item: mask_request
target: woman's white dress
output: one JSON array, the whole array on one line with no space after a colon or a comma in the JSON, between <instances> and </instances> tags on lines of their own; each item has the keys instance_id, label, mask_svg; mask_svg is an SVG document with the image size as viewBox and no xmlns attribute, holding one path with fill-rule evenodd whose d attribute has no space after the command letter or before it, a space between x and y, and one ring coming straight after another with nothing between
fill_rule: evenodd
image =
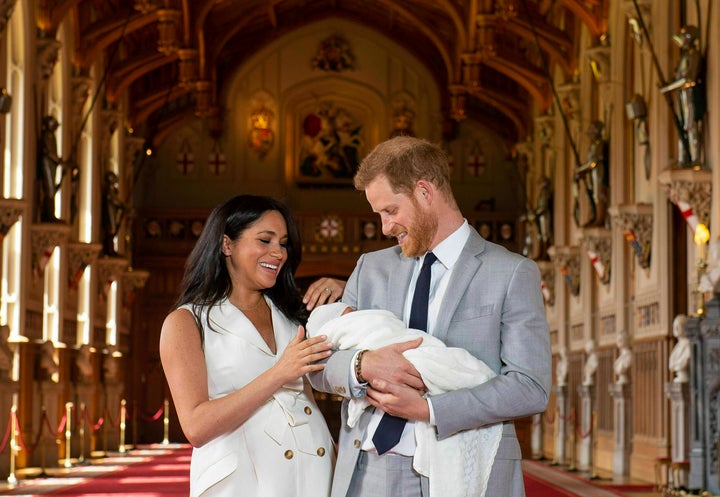
<instances>
[{"instance_id":1,"label":"woman's white dress","mask_svg":"<svg viewBox=\"0 0 720 497\"><path fill-rule=\"evenodd\" d=\"M305 394L302 378L285 385L236 430L221 436L193 450L190 475L190 496L214 496L273 497L285 496L304 497L329 496L334 462L334 448L332 439L323 416L312 398ZM204 351L208 374L209 399L223 397L241 388L275 364L297 332L297 326L290 321L266 298L271 310L277 353L273 354L255 328L242 312L225 299L210 309L210 321L214 330L204 329ZM201 317L201 325L206 328L205 308Z\"/></svg>"}]
</instances>

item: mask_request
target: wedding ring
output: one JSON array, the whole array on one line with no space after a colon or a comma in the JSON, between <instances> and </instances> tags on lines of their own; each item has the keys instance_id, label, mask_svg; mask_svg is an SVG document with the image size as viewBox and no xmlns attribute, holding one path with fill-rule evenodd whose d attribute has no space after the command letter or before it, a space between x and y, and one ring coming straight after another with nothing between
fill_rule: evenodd
<instances>
[{"instance_id":1,"label":"wedding ring","mask_svg":"<svg viewBox=\"0 0 720 497\"><path fill-rule=\"evenodd\" d=\"M331 288L327 287L323 290L326 292L330 295L334 292L333 291Z\"/></svg>"}]
</instances>

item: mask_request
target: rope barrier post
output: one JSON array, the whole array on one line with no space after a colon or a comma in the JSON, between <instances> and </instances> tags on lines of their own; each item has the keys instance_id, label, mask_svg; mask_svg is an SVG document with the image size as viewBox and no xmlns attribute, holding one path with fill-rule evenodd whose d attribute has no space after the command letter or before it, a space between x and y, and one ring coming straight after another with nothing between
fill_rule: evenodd
<instances>
[{"instance_id":1,"label":"rope barrier post","mask_svg":"<svg viewBox=\"0 0 720 497\"><path fill-rule=\"evenodd\" d=\"M41 470L39 476L47 476L46 469L46 465L44 445L44 435L43 424L46 420L47 414L47 409L44 403L41 407L41 416L39 426L40 426L40 430L38 442L38 446L40 449L40 458Z\"/></svg>"},{"instance_id":2,"label":"rope barrier post","mask_svg":"<svg viewBox=\"0 0 720 497\"><path fill-rule=\"evenodd\" d=\"M71 458L71 445L72 413L73 403L68 401L65 405L66 413L65 436L65 440L66 444L65 449L65 458L64 467L68 468L72 467Z\"/></svg>"},{"instance_id":3,"label":"rope barrier post","mask_svg":"<svg viewBox=\"0 0 720 497\"><path fill-rule=\"evenodd\" d=\"M103 423L102 427L103 431L103 455L107 455L108 451L108 439L107 428L109 423L105 422L107 423ZM107 418L109 421L109 415L108 417L109 412L108 408L107 403L105 405L104 414Z\"/></svg>"},{"instance_id":4,"label":"rope barrier post","mask_svg":"<svg viewBox=\"0 0 720 497\"><path fill-rule=\"evenodd\" d=\"M138 418L139 414L138 413L139 409L138 408L137 401L135 401L133 405L132 414L132 447L136 447L138 443L138 424L139 426Z\"/></svg>"},{"instance_id":5,"label":"rope barrier post","mask_svg":"<svg viewBox=\"0 0 720 497\"><path fill-rule=\"evenodd\" d=\"M85 444L85 426L86 420L84 416L86 408L84 402L80 402L80 421L78 425L78 430L80 445L80 450L78 460L78 464L83 464L85 460L84 454Z\"/></svg>"},{"instance_id":6,"label":"rope barrier post","mask_svg":"<svg viewBox=\"0 0 720 497\"><path fill-rule=\"evenodd\" d=\"M120 438L118 450L122 454L126 453L125 439L126 421L126 400L122 398L121 402L120 415L119 425L120 423Z\"/></svg>"},{"instance_id":7,"label":"rope barrier post","mask_svg":"<svg viewBox=\"0 0 720 497\"><path fill-rule=\"evenodd\" d=\"M17 409L17 399L16 395L13 395L13 403L10 414L11 418L10 461L10 470L7 482L10 487L15 487L19 483L15 475L15 470L16 458L18 450L16 426L17 428L17 417L16 413Z\"/></svg>"},{"instance_id":8,"label":"rope barrier post","mask_svg":"<svg viewBox=\"0 0 720 497\"><path fill-rule=\"evenodd\" d=\"M169 445L169 401L166 397L164 400L164 414L163 419L164 431L164 435L162 443L164 445Z\"/></svg>"}]
</instances>

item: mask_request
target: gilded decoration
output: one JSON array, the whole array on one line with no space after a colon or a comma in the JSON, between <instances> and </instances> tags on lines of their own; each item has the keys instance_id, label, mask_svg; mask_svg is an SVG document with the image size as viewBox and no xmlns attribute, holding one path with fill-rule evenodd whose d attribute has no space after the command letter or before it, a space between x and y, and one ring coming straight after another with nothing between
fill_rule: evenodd
<instances>
[{"instance_id":1,"label":"gilded decoration","mask_svg":"<svg viewBox=\"0 0 720 497\"><path fill-rule=\"evenodd\" d=\"M344 240L344 225L342 219L335 215L331 215L322 219L316 227L315 230L315 236L314 238L316 242L329 242L342 243Z\"/></svg>"},{"instance_id":2,"label":"gilded decoration","mask_svg":"<svg viewBox=\"0 0 720 497\"><path fill-rule=\"evenodd\" d=\"M312 69L328 72L340 72L355 69L355 56L349 43L342 35L332 35L321 42L316 54L311 63Z\"/></svg>"},{"instance_id":3,"label":"gilded decoration","mask_svg":"<svg viewBox=\"0 0 720 497\"><path fill-rule=\"evenodd\" d=\"M12 227L18 220L23 213L23 210L25 205L25 201L14 199L0 199L0 243L2 241Z\"/></svg>"},{"instance_id":4,"label":"gilded decoration","mask_svg":"<svg viewBox=\"0 0 720 497\"><path fill-rule=\"evenodd\" d=\"M601 283L605 285L609 284L611 273L611 263L612 247L611 230L602 228L593 228L589 229L585 229L583 233L584 234L582 242L585 247L587 254L598 277Z\"/></svg>"},{"instance_id":5,"label":"gilded decoration","mask_svg":"<svg viewBox=\"0 0 720 497\"><path fill-rule=\"evenodd\" d=\"M69 243L67 247L68 267L68 285L71 290L76 290L87 266L93 263L98 257L102 248L102 244L82 243L78 242L76 243Z\"/></svg>"},{"instance_id":6,"label":"gilded decoration","mask_svg":"<svg viewBox=\"0 0 720 497\"><path fill-rule=\"evenodd\" d=\"M684 169L670 169L662 172L659 176L659 181L665 185L667 197L680 211L693 234L699 223L709 226L711 204L712 184L712 171Z\"/></svg>"},{"instance_id":7,"label":"gilded decoration","mask_svg":"<svg viewBox=\"0 0 720 497\"><path fill-rule=\"evenodd\" d=\"M329 101L323 101L318 104L315 109L300 117L299 132L300 130L297 177L298 182L313 183L345 183L350 184L359 164L365 141L363 137L363 123L359 122L350 110Z\"/></svg>"},{"instance_id":8,"label":"gilded decoration","mask_svg":"<svg viewBox=\"0 0 720 497\"><path fill-rule=\"evenodd\" d=\"M644 269L649 269L651 260L652 230L653 215L652 217L652 205L648 204L633 204L613 207L609 210L613 218L613 222L621 228L624 237L631 247L638 264Z\"/></svg>"},{"instance_id":9,"label":"gilded decoration","mask_svg":"<svg viewBox=\"0 0 720 497\"><path fill-rule=\"evenodd\" d=\"M580 251L579 247L570 246L562 247L552 246L549 250L550 259L560 272L572 296L578 296L580 293Z\"/></svg>"},{"instance_id":10,"label":"gilded decoration","mask_svg":"<svg viewBox=\"0 0 720 497\"><path fill-rule=\"evenodd\" d=\"M44 270L51 257L55 247L65 244L69 236L70 228L68 225L57 223L34 224L31 229L32 266L34 275L37 279L41 279L44 274Z\"/></svg>"},{"instance_id":11,"label":"gilded decoration","mask_svg":"<svg viewBox=\"0 0 720 497\"><path fill-rule=\"evenodd\" d=\"M260 103L258 107L251 111L249 118L250 131L248 139L250 148L256 153L259 158L264 158L273 146L274 140L274 133L272 129L272 122L274 118L274 113L271 109Z\"/></svg>"}]
</instances>

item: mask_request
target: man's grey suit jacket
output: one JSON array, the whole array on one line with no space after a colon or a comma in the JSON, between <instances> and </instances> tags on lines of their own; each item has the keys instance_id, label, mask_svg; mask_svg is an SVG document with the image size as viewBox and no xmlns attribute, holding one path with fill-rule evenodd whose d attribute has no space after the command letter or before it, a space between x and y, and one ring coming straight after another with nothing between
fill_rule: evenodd
<instances>
[{"instance_id":1,"label":"man's grey suit jacket","mask_svg":"<svg viewBox=\"0 0 720 497\"><path fill-rule=\"evenodd\" d=\"M432 397L438 439L442 439L460 431L498 422L506 422L489 484L497 487L502 495L519 495L499 488L522 488L522 475L519 470L521 453L512 420L546 410L551 383L551 351L538 267L534 262L483 239L474 229L454 268L437 317L434 334L451 347L462 347L487 364L498 376L474 388L455 391ZM399 245L391 248L365 254L360 257L345 289L342 301L357 309L387 309L402 318L406 295L415 261L402 255ZM342 405L342 423L332 497L345 497L351 479L371 410L367 409L354 429L347 428L347 399ZM351 394L350 375L354 350L335 351L328 361L324 370L311 376L312 385L318 390L338 394L348 399ZM495 495L490 486L486 495ZM501 467L509 464L514 468Z\"/></svg>"}]
</instances>

